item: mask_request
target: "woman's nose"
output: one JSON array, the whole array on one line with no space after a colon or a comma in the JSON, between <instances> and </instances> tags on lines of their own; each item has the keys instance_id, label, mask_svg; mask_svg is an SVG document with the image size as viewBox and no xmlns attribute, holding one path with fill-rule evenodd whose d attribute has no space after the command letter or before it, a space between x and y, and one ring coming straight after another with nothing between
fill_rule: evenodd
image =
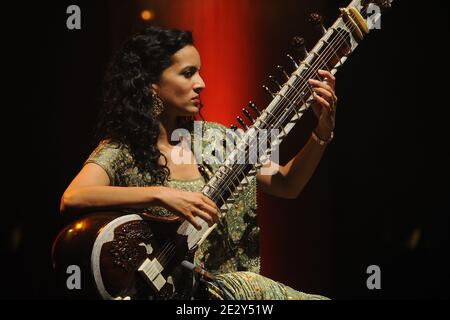
<instances>
[{"instance_id":1,"label":"woman's nose","mask_svg":"<svg viewBox=\"0 0 450 320\"><path fill-rule=\"evenodd\" d=\"M194 85L194 90L198 93L200 93L204 88L205 90L205 84L201 76L199 75L197 79L196 80L195 87Z\"/></svg>"}]
</instances>

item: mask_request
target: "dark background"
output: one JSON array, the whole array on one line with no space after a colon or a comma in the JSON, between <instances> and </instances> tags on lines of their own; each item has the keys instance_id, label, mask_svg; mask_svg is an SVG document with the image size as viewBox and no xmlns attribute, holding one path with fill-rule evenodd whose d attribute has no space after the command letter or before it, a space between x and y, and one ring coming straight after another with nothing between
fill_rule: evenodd
<instances>
[{"instance_id":1,"label":"dark background","mask_svg":"<svg viewBox=\"0 0 450 320\"><path fill-rule=\"evenodd\" d=\"M427 10L409 1L395 1L394 7L383 19L383 30L374 33L363 43L338 75L339 108L335 140L329 148L316 173L300 197L295 200L282 200L260 195L260 215L263 274L304 291L323 294L335 299L372 299L449 298L448 229L449 225L448 144L449 70L444 36L448 31L438 2L428 1ZM59 215L59 198L92 149L92 131L99 105L101 80L108 60L119 42L140 23L133 22L140 7L128 1L97 1L76 2L82 9L82 30L73 33L65 28L67 2L53 3L22 2L2 10L2 111L3 205L1 242L2 270L2 298L27 298L38 299L59 298L53 283L50 260L50 246L59 229L70 220ZM285 159L297 151L313 123L312 117L285 142ZM261 67L267 76L280 61L281 54L290 51L288 39L282 38L268 58ZM382 273L382 290L369 291L366 286L368 265L379 265ZM280 16L278 28L295 28L295 21L305 21L308 16L288 10L289 19ZM329 1L322 13L328 25L333 21L339 8L348 1ZM278 7L292 8L295 1L256 1L255 5ZM262 93L256 100L262 105L267 100ZM273 40L278 35L274 32L265 35ZM267 81L261 78L257 86Z\"/></svg>"}]
</instances>

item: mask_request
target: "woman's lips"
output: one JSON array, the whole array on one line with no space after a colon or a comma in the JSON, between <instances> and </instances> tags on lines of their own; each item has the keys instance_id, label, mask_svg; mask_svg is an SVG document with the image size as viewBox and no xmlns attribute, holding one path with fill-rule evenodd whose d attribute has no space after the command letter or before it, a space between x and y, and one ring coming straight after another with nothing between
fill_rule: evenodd
<instances>
[{"instance_id":1,"label":"woman's lips","mask_svg":"<svg viewBox=\"0 0 450 320\"><path fill-rule=\"evenodd\" d=\"M195 98L193 99L190 100L196 105L199 106L201 102L202 101L198 98Z\"/></svg>"}]
</instances>

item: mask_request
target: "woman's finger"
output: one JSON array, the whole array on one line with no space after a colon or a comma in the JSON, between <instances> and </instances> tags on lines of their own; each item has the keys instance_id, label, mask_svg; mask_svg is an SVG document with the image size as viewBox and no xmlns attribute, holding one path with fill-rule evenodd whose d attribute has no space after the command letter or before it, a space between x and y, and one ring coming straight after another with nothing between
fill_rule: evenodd
<instances>
[{"instance_id":1,"label":"woman's finger","mask_svg":"<svg viewBox=\"0 0 450 320\"><path fill-rule=\"evenodd\" d=\"M313 86L313 88L317 87L325 89L328 91L332 92L334 95L334 89L328 84L321 81L315 80L316 79L311 79L307 81Z\"/></svg>"},{"instance_id":2,"label":"woman's finger","mask_svg":"<svg viewBox=\"0 0 450 320\"><path fill-rule=\"evenodd\" d=\"M197 208L193 208L192 210L192 214L199 217L208 223L209 226L212 226L214 223L213 218L207 213Z\"/></svg>"},{"instance_id":3,"label":"woman's finger","mask_svg":"<svg viewBox=\"0 0 450 320\"><path fill-rule=\"evenodd\" d=\"M216 208L217 211L221 211L220 210L217 206L216 203L206 196L204 194L200 193L201 197L202 200L209 205L214 208Z\"/></svg>"},{"instance_id":4,"label":"woman's finger","mask_svg":"<svg viewBox=\"0 0 450 320\"><path fill-rule=\"evenodd\" d=\"M333 104L334 100L334 98L333 93L323 88L313 88L313 90L317 93L318 93L324 98L331 104Z\"/></svg>"},{"instance_id":5,"label":"woman's finger","mask_svg":"<svg viewBox=\"0 0 450 320\"><path fill-rule=\"evenodd\" d=\"M315 93L314 97L317 102L322 106L326 108L331 112L333 112L333 110L330 104L327 100L316 94Z\"/></svg>"},{"instance_id":6,"label":"woman's finger","mask_svg":"<svg viewBox=\"0 0 450 320\"><path fill-rule=\"evenodd\" d=\"M217 211L216 206L214 207L211 206L205 202L199 202L198 205L199 209L205 212L210 215L215 222L218 222L219 218L218 209Z\"/></svg>"},{"instance_id":7,"label":"woman's finger","mask_svg":"<svg viewBox=\"0 0 450 320\"><path fill-rule=\"evenodd\" d=\"M334 89L335 87L336 78L328 71L324 70L320 70L319 69L318 74L326 79L329 85Z\"/></svg>"},{"instance_id":8,"label":"woman's finger","mask_svg":"<svg viewBox=\"0 0 450 320\"><path fill-rule=\"evenodd\" d=\"M201 230L201 225L196 221L195 216L191 213L187 214L185 214L184 217L187 221L191 223L197 230Z\"/></svg>"}]
</instances>

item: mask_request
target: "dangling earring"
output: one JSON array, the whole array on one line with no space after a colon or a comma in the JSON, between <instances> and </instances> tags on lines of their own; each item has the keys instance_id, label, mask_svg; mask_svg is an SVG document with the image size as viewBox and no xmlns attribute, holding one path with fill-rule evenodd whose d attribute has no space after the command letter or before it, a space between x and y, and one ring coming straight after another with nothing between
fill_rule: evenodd
<instances>
[{"instance_id":1,"label":"dangling earring","mask_svg":"<svg viewBox=\"0 0 450 320\"><path fill-rule=\"evenodd\" d=\"M152 92L152 109L153 111L152 115L153 119L157 119L162 113L164 110L164 106L162 101L156 93Z\"/></svg>"}]
</instances>

